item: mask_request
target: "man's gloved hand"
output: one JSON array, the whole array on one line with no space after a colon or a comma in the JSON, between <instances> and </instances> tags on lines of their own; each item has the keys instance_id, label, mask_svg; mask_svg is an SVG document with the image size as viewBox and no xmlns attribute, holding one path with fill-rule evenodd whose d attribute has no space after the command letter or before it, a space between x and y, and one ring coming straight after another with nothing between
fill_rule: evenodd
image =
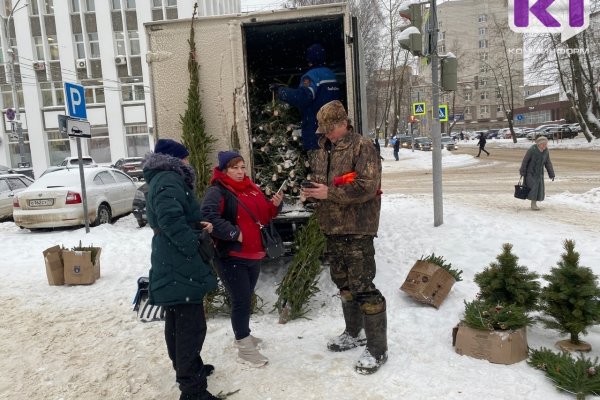
<instances>
[{"instance_id":1,"label":"man's gloved hand","mask_svg":"<svg viewBox=\"0 0 600 400\"><path fill-rule=\"evenodd\" d=\"M269 90L272 91L277 92L280 87L284 87L284 85L282 84L276 83L273 83L269 84Z\"/></svg>"},{"instance_id":2,"label":"man's gloved hand","mask_svg":"<svg viewBox=\"0 0 600 400\"><path fill-rule=\"evenodd\" d=\"M555 177L552 177L551 180L554 181L555 179Z\"/></svg>"}]
</instances>

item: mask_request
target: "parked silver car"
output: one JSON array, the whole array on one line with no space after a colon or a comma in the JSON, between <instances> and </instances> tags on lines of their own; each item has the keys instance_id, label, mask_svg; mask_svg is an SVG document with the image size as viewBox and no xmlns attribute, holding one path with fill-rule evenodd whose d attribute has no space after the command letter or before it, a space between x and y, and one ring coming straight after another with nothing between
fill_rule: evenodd
<instances>
[{"instance_id":1,"label":"parked silver car","mask_svg":"<svg viewBox=\"0 0 600 400\"><path fill-rule=\"evenodd\" d=\"M65 169L56 171L41 177L28 188L14 197L13 208L13 218L15 223L22 228L36 229L84 225L85 221L83 210L79 169ZM113 218L130 213L132 209L132 203L137 187L130 177L120 171L111 168L101 167L89 167L84 169L84 176L86 187L89 220L94 225L112 222Z\"/></svg>"},{"instance_id":2,"label":"parked silver car","mask_svg":"<svg viewBox=\"0 0 600 400\"><path fill-rule=\"evenodd\" d=\"M13 210L13 199L15 195L23 191L33 183L32 179L22 174L0 174L0 220L8 219L12 218Z\"/></svg>"}]
</instances>

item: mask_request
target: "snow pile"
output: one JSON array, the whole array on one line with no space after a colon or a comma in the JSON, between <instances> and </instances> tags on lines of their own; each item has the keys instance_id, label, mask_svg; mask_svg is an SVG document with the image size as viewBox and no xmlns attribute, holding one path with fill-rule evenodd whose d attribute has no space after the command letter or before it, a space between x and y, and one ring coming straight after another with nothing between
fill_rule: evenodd
<instances>
[{"instance_id":1,"label":"snow pile","mask_svg":"<svg viewBox=\"0 0 600 400\"><path fill-rule=\"evenodd\" d=\"M575 194L568 192L563 193L556 195L549 196L548 198L554 202L573 205L577 205L577 209L578 208L588 209L596 212L600 211L600 188L595 188L583 194Z\"/></svg>"}]
</instances>

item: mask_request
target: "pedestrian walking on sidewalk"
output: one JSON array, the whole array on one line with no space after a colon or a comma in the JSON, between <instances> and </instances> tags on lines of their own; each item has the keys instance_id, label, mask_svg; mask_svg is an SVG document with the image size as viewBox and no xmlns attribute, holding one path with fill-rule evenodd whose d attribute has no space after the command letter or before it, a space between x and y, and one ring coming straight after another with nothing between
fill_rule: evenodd
<instances>
[{"instance_id":1,"label":"pedestrian walking on sidewalk","mask_svg":"<svg viewBox=\"0 0 600 400\"><path fill-rule=\"evenodd\" d=\"M547 137L542 136L536 139L536 143L529 148L523 159L520 170L520 174L524 179L524 185L530 189L527 199L531 200L531 209L536 211L541 209L536 205L538 201L543 201L545 197L544 174L544 167L546 168L549 178L554 182L555 175L552 163L550 159L549 152L547 147L548 141Z\"/></svg>"},{"instance_id":2,"label":"pedestrian walking on sidewalk","mask_svg":"<svg viewBox=\"0 0 600 400\"><path fill-rule=\"evenodd\" d=\"M485 132L481 132L479 138L478 144L479 148L479 151L476 157L480 157L480 155L482 151L485 152L489 157L490 153L486 150L485 151L486 140L486 136L487 136Z\"/></svg>"}]
</instances>

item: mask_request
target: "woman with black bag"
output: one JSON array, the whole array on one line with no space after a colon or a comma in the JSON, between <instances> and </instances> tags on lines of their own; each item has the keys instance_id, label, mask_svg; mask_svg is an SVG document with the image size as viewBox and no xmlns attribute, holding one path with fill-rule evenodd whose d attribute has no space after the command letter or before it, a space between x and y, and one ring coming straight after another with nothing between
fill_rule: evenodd
<instances>
[{"instance_id":1,"label":"woman with black bag","mask_svg":"<svg viewBox=\"0 0 600 400\"><path fill-rule=\"evenodd\" d=\"M202 203L202 213L213 226L212 235L216 242L218 257L216 264L219 275L231 298L232 303L231 322L235 337L234 345L238 350L239 361L255 367L262 367L269 360L257 350L262 340L251 335L249 325L251 309L251 300L260 272L260 262L266 255L261 236L261 226L266 226L277 215L284 196L281 192L275 193L272 199L268 200L246 174L246 168L244 160L240 154L234 151L225 151L218 154L218 165L214 169L211 180L212 186L208 188Z\"/></svg>"},{"instance_id":2,"label":"woman with black bag","mask_svg":"<svg viewBox=\"0 0 600 400\"><path fill-rule=\"evenodd\" d=\"M544 174L544 167L547 170L549 178L554 181L555 175L552 163L550 159L549 152L547 147L548 141L547 137L542 136L536 139L536 143L529 148L525 155L521 165L520 172L521 177L524 177L524 185L530 189L526 199L531 200L531 209L535 211L540 210L536 202L543 201L545 197Z\"/></svg>"}]
</instances>

